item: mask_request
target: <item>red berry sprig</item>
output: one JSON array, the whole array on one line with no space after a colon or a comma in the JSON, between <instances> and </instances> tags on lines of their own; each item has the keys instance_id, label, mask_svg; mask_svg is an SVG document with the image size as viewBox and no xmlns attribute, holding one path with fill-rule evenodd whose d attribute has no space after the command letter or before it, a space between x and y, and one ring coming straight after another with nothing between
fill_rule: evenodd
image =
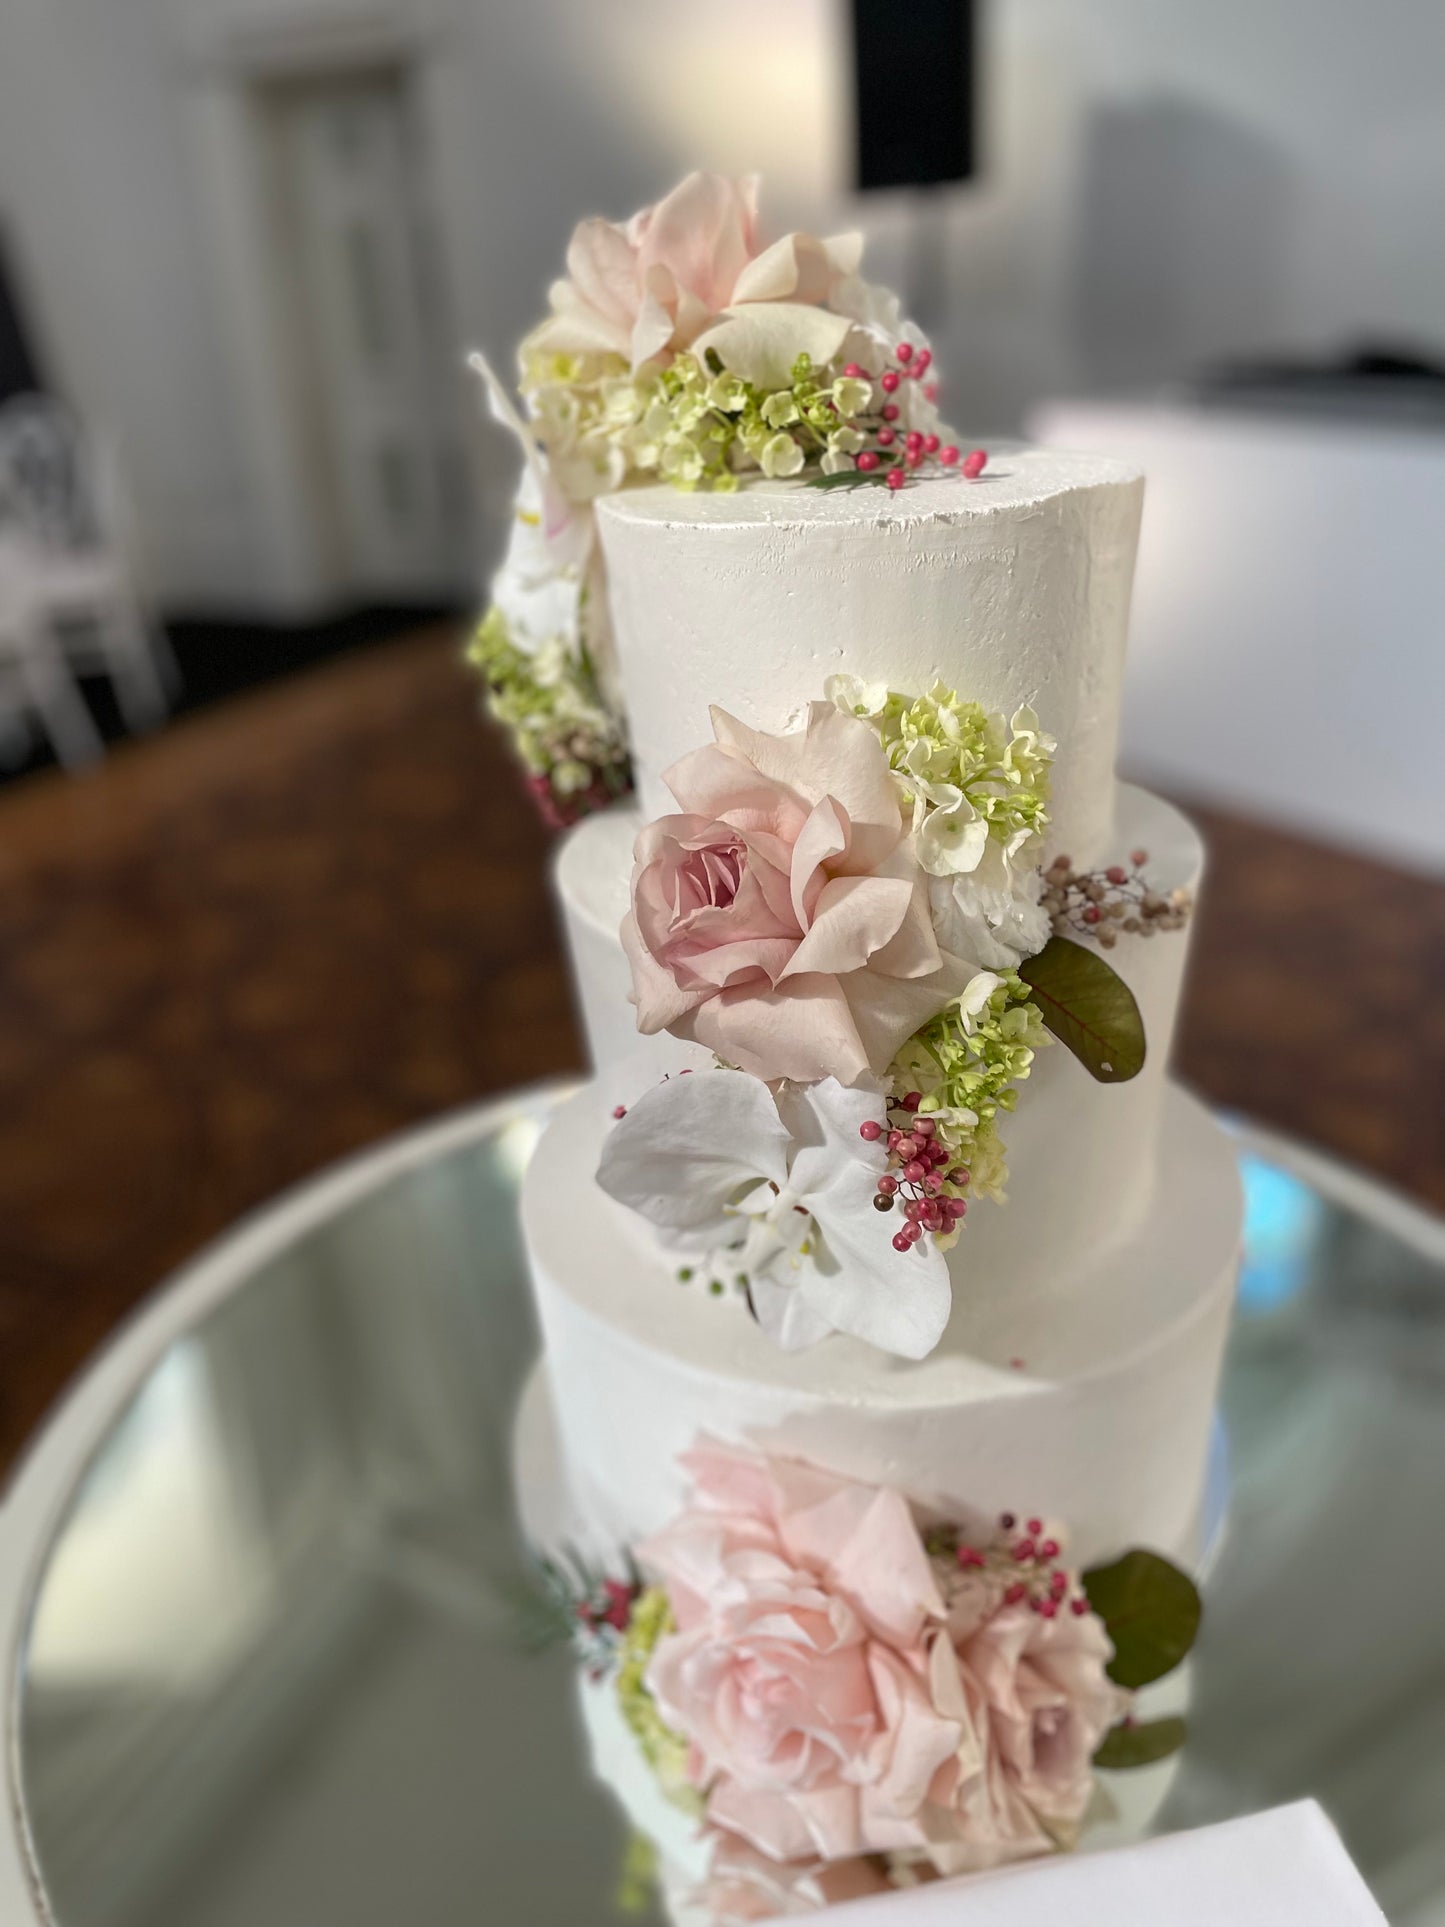
<instances>
[{"instance_id":1,"label":"red berry sprig","mask_svg":"<svg viewBox=\"0 0 1445 1927\"><path fill-rule=\"evenodd\" d=\"M938 1136L936 1120L918 1113L922 1094L912 1090L891 1107L884 1123L869 1118L860 1127L860 1136L870 1144L885 1139L889 1169L878 1178L874 1207L884 1213L901 1207L904 1223L892 1239L893 1247L902 1254L920 1244L926 1236L941 1237L953 1231L966 1215L967 1205L962 1193L970 1179L967 1167L954 1163L953 1154Z\"/></svg>"},{"instance_id":2,"label":"red berry sprig","mask_svg":"<svg viewBox=\"0 0 1445 1927\"><path fill-rule=\"evenodd\" d=\"M1028 1518L1021 1532L1015 1514L1001 1513L996 1530L981 1548L958 1536L953 1554L960 1572L990 1573L1004 1582L1003 1603L1008 1606L1025 1604L1042 1618L1052 1619L1065 1609L1078 1618L1093 1610L1076 1574L1060 1562L1063 1549L1057 1538L1047 1535L1043 1519Z\"/></svg>"},{"instance_id":3,"label":"red berry sprig","mask_svg":"<svg viewBox=\"0 0 1445 1927\"><path fill-rule=\"evenodd\" d=\"M893 491L905 487L909 474L931 459L973 481L983 473L989 456L981 447L965 454L954 444L943 444L937 433L908 430L901 434L896 425L903 411L893 399L907 380L922 381L932 362L932 351L904 340L896 344L892 359L874 379L858 362L849 362L842 371L846 377L863 380L875 379L886 398L875 416L865 415L855 418L850 425L872 440L855 456L855 469L862 475L878 475ZM922 392L929 403L937 399L937 382L923 382Z\"/></svg>"},{"instance_id":4,"label":"red berry sprig","mask_svg":"<svg viewBox=\"0 0 1445 1927\"><path fill-rule=\"evenodd\" d=\"M1076 872L1067 854L1056 857L1045 872L1042 902L1056 935L1093 936L1105 949L1113 949L1120 934L1152 938L1157 930L1179 930L1187 923L1192 906L1189 891L1180 888L1165 894L1151 888L1143 873L1150 856L1142 847L1130 852L1129 867L1118 863L1094 872Z\"/></svg>"}]
</instances>

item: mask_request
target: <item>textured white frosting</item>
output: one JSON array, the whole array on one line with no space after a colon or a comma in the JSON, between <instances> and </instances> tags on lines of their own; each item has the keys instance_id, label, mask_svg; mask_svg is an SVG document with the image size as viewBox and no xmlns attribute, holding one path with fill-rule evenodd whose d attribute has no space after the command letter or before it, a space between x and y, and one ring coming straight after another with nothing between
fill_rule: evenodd
<instances>
[{"instance_id":1,"label":"textured white frosting","mask_svg":"<svg viewBox=\"0 0 1445 1927\"><path fill-rule=\"evenodd\" d=\"M1068 1221L1054 1222L1055 1278L1036 1290L955 1287L953 1319L934 1353L914 1364L837 1336L804 1353L783 1353L759 1330L740 1295L709 1296L697 1280L683 1285L659 1252L649 1261L627 1214L603 1195L592 1178L616 1087L594 1082L563 1107L548 1126L523 1188L523 1220L569 1479L579 1510L605 1542L627 1543L663 1524L684 1498L677 1456L700 1431L770 1445L955 1511L1012 1509L1068 1522L1074 1554L1086 1562L1139 1542L1188 1556L1199 1507L1216 1382L1232 1296L1242 1211L1238 1175L1229 1142L1198 1105L1171 1087L1161 1116L1154 1196L1132 1236L1099 1253L1078 1242Z\"/></svg>"},{"instance_id":2,"label":"textured white frosting","mask_svg":"<svg viewBox=\"0 0 1445 1927\"><path fill-rule=\"evenodd\" d=\"M795 484L758 484L732 495L684 494L664 485L628 490L600 500L597 513L642 814L650 818L673 808L660 776L680 755L710 739L709 706L716 704L756 726L777 729L838 670L920 693L938 679L1005 713L1029 701L1064 749L1055 772L1052 845L1091 865L1110 844L1113 775L1128 610L1143 488L1138 470L1104 458L1021 448L997 455L976 483L955 475L919 480L895 494L881 489L819 491Z\"/></svg>"},{"instance_id":3,"label":"textured white frosting","mask_svg":"<svg viewBox=\"0 0 1445 1927\"><path fill-rule=\"evenodd\" d=\"M1145 1069L1127 1084L1104 1086L1092 1079L1061 1044L1042 1049L1020 1094L1017 1111L1002 1123L1011 1174L1007 1206L982 1201L974 1207L950 1265L957 1285L983 1303L1000 1294L1070 1292L1072 1251L1097 1251L1129 1235L1151 1197L1168 1058L1188 952L1190 929L1150 936L1121 935L1108 960L1133 989L1146 1027ZM560 845L555 876L576 989L594 1067L600 1072L640 1064L656 1075L710 1058L665 1036L639 1040L629 996L630 974L616 933L627 906L632 844L641 820L633 809L617 808L582 822ZM1119 785L1114 845L1108 859L1142 846L1150 855L1148 874L1156 887L1198 889L1204 854L1197 832L1177 810L1141 789Z\"/></svg>"}]
</instances>

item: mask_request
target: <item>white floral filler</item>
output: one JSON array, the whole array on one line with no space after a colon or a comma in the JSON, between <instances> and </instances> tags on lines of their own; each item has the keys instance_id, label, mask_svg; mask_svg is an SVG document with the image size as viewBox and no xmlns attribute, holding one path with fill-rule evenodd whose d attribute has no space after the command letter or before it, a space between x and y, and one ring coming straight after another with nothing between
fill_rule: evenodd
<instances>
[{"instance_id":1,"label":"white floral filler","mask_svg":"<svg viewBox=\"0 0 1445 1927\"><path fill-rule=\"evenodd\" d=\"M930 345L890 292L860 279L861 235L818 237L796 231L766 244L760 233L756 181L693 173L661 201L620 224L594 218L578 224L566 253L567 274L550 289L550 314L521 343L519 373L524 414L482 356L472 355L495 417L518 437L526 464L513 537L471 655L488 683L492 713L512 735L544 810L564 822L627 787L625 726L613 676L606 593L592 519L596 497L640 482L661 481L679 489L731 490L750 480L795 478L822 486L877 483L901 489L919 468L976 479L987 458L981 449L965 453L940 421Z\"/></svg>"},{"instance_id":2,"label":"white floral filler","mask_svg":"<svg viewBox=\"0 0 1445 1927\"><path fill-rule=\"evenodd\" d=\"M762 1328L785 1349L805 1347L836 1330L906 1357L924 1357L940 1339L951 1305L945 1253L957 1239L971 1195L1002 1197L1006 1174L996 1118L1010 1109L1046 1031L1017 968L1051 938L1035 851L1045 824L1052 742L1026 707L1007 720L939 685L920 699L835 676L795 731L772 737L714 711L715 739L666 773L680 810L645 826L637 840L631 911L623 928L641 1031L665 1030L712 1048L720 1068L672 1077L624 1112L609 1133L597 1175L605 1192L651 1221L668 1247L692 1260L679 1273L745 1292Z\"/></svg>"}]
</instances>

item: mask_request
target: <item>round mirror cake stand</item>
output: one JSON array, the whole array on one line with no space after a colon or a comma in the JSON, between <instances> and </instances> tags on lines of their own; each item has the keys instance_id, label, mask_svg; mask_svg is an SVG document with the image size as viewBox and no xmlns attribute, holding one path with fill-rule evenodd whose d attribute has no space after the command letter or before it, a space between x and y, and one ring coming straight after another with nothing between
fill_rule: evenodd
<instances>
[{"instance_id":1,"label":"round mirror cake stand","mask_svg":"<svg viewBox=\"0 0 1445 1927\"><path fill-rule=\"evenodd\" d=\"M564 1088L529 1089L402 1136L311 1181L249 1218L161 1288L100 1352L37 1435L0 1504L0 1632L6 1654L4 1815L0 1815L0 1920L8 1927L307 1927L474 1926L479 1910L544 1926L661 1919L636 1872L621 1811L592 1776L577 1725L573 1658L541 1643L512 1496L513 1419L537 1349L515 1221L516 1186L541 1126ZM1313 1793L1323 1801L1397 1927L1428 1927L1445 1907L1445 1844L1437 1811L1445 1743L1445 1536L1427 1528L1445 1515L1445 1227L1357 1173L1260 1132L1239 1133L1250 1203L1240 1303L1222 1397L1231 1450L1231 1518L1207 1594L1206 1635L1195 1661L1191 1740L1163 1824L1194 1825Z\"/></svg>"}]
</instances>

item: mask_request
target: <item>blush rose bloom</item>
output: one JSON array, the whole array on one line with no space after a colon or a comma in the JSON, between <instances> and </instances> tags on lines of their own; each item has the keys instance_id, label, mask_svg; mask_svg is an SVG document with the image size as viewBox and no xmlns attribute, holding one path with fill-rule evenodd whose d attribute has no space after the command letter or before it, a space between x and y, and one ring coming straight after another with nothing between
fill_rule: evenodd
<instances>
[{"instance_id":1,"label":"blush rose bloom","mask_svg":"<svg viewBox=\"0 0 1445 1927\"><path fill-rule=\"evenodd\" d=\"M866 1486L802 1464L703 1440L683 1461L693 1480L693 1502L677 1521L638 1549L667 1589L677 1627L653 1653L646 1680L663 1721L690 1742L690 1778L708 1794L708 1821L775 1863L830 1863L897 1851L923 1857L940 1875L972 1871L1049 1850L1076 1831L1092 1794L1091 1754L1129 1702L1104 1674L1112 1648L1094 1615L1044 1618L1024 1606L1005 1606L1002 1580L982 1577L946 1603L907 1502L896 1490Z\"/></svg>"},{"instance_id":2,"label":"blush rose bloom","mask_svg":"<svg viewBox=\"0 0 1445 1927\"><path fill-rule=\"evenodd\" d=\"M757 1852L737 1836L718 1829L712 1832L710 1871L700 1891L682 1897L703 1910L715 1927L815 1914L820 1907L837 1905L847 1900L885 1894L892 1890L885 1870L872 1858L832 1861L779 1862Z\"/></svg>"},{"instance_id":3,"label":"blush rose bloom","mask_svg":"<svg viewBox=\"0 0 1445 1927\"><path fill-rule=\"evenodd\" d=\"M814 703L801 730L777 737L754 731L720 710L711 711L716 742L681 759L664 777L682 812L646 824L635 843L630 912L622 928L641 1032L667 1031L710 1048L724 1061L765 1079L857 1081L871 1071L881 1074L906 1038L966 988L975 966L939 948L929 910L928 881L916 862L882 744L870 726L826 703Z\"/></svg>"},{"instance_id":4,"label":"blush rose bloom","mask_svg":"<svg viewBox=\"0 0 1445 1927\"><path fill-rule=\"evenodd\" d=\"M826 305L840 285L855 274L861 255L861 237L855 234L824 240L794 232L763 248L757 232L757 181L693 172L662 200L619 225L596 217L578 224L567 251L568 276L552 285L551 314L524 344L524 353L617 353L634 369L687 348L716 346L725 365L749 380L764 372L759 358L778 336L791 349L786 362L806 350L820 366L834 357L853 323L831 313Z\"/></svg>"}]
</instances>

